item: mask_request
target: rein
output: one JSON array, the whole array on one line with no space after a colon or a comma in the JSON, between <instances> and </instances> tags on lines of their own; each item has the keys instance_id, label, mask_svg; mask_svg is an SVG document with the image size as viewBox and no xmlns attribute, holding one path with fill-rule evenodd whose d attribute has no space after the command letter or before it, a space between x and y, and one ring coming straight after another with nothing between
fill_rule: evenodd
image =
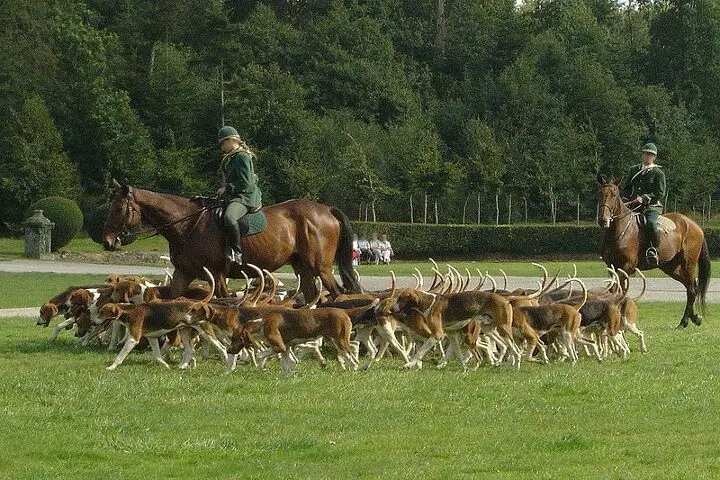
<instances>
[{"instance_id":1,"label":"rein","mask_svg":"<svg viewBox=\"0 0 720 480\"><path fill-rule=\"evenodd\" d=\"M609 210L610 216L610 223L616 220L631 216L628 220L623 230L617 238L619 240L623 238L629 229L632 221L632 216L637 214L637 210L642 207L642 204L636 206L632 208L628 207L628 211L624 213L617 215L614 214L614 209L609 206L609 205L605 203L600 206L600 213L605 209Z\"/></svg>"},{"instance_id":2,"label":"rein","mask_svg":"<svg viewBox=\"0 0 720 480\"><path fill-rule=\"evenodd\" d=\"M192 233L197 226L204 213L220 205L219 199L215 205L208 201L214 198L197 197L202 201L200 209L180 218L166 223L157 227L151 228L147 228L139 233L142 234L154 232L150 234L137 239L136 241L148 239L161 234L163 231L172 226L190 219L197 215L197 218L194 223L188 234ZM135 209L132 205L128 198L126 209L126 213L121 230L120 235L127 236L130 232L128 227ZM135 200L133 195L133 202Z\"/></svg>"},{"instance_id":3,"label":"rein","mask_svg":"<svg viewBox=\"0 0 720 480\"><path fill-rule=\"evenodd\" d=\"M641 204L635 207L631 208L625 213L618 215L613 214L614 211L615 210L605 203L601 205L600 209L601 213L605 208L609 211L610 215L610 222L612 223L614 220L623 218L636 212L636 211L643 206Z\"/></svg>"}]
</instances>

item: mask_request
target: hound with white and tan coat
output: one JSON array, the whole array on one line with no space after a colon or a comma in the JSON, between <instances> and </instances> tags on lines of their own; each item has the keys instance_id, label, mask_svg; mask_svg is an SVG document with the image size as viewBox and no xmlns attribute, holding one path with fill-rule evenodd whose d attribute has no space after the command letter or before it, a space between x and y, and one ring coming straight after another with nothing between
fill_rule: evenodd
<instances>
[{"instance_id":1,"label":"hound with white and tan coat","mask_svg":"<svg viewBox=\"0 0 720 480\"><path fill-rule=\"evenodd\" d=\"M338 353L338 359L343 367L349 363L355 370L359 362L351 350L350 337L352 326L351 316L359 314L375 307L380 300L376 300L368 306L346 310L332 307L313 309L295 309L273 310L264 312L261 318L250 320L234 331L228 353L236 354L244 348L256 348L259 341L266 341L271 347L255 355L259 360L270 355L281 354L281 366L285 372L290 373L297 364L289 347L321 337L332 341Z\"/></svg>"},{"instance_id":2,"label":"hound with white and tan coat","mask_svg":"<svg viewBox=\"0 0 720 480\"><path fill-rule=\"evenodd\" d=\"M570 305L562 303L556 303L534 306L523 306L519 308L518 314L525 315L527 323L541 336L549 332L556 332L561 353L574 364L579 359L575 346L576 342L591 346L598 361L602 360L597 344L583 338L580 332L582 317L580 311L587 300L587 291L583 282L576 278L571 279L580 284L583 293L582 301L576 305Z\"/></svg>"},{"instance_id":3,"label":"hound with white and tan coat","mask_svg":"<svg viewBox=\"0 0 720 480\"><path fill-rule=\"evenodd\" d=\"M484 328L497 330L502 341L506 343L516 357L520 354L512 336L512 308L506 299L499 295L490 292L476 291L459 292L451 295L433 294L413 289L405 289L394 298L387 302L382 313L386 315L392 315L401 323L427 339L424 344L418 348L414 356L405 364L406 368L421 368L422 360L426 353L443 339L446 331L458 331L475 321Z\"/></svg>"},{"instance_id":4,"label":"hound with white and tan coat","mask_svg":"<svg viewBox=\"0 0 720 480\"><path fill-rule=\"evenodd\" d=\"M191 309L199 302L187 301L171 301L167 302L132 304L122 304L108 303L101 308L99 314L100 320L106 322L120 321L128 328L129 334L124 346L114 361L107 369L112 371L123 362L127 356L143 337L147 338L153 353L153 359L165 367L169 367L167 363L163 360L159 345L158 338L171 332L178 331L184 348L183 357L179 368L185 369L193 359L193 351L191 337ZM211 288L206 298L200 302L206 304L212 296L213 288ZM214 288L214 281L209 271L205 269L212 286Z\"/></svg>"}]
</instances>

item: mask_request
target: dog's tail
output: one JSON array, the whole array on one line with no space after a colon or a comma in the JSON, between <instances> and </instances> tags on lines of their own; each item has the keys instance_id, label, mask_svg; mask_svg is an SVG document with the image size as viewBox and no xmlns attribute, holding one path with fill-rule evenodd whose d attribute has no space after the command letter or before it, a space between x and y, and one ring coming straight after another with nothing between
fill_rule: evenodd
<instances>
[{"instance_id":1,"label":"dog's tail","mask_svg":"<svg viewBox=\"0 0 720 480\"><path fill-rule=\"evenodd\" d=\"M576 282L581 286L583 294L582 295L582 301L578 304L573 307L579 312L585 304L587 302L588 296L587 289L584 283L580 279L576 277L572 277L569 281L574 281Z\"/></svg>"}]
</instances>

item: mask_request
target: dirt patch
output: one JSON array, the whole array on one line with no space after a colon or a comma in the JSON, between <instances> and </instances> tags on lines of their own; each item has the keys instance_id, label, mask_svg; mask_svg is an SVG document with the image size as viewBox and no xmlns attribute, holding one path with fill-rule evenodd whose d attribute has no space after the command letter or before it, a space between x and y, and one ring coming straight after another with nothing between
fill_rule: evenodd
<instances>
[{"instance_id":1,"label":"dirt patch","mask_svg":"<svg viewBox=\"0 0 720 480\"><path fill-rule=\"evenodd\" d=\"M123 265L142 265L165 266L169 265L169 262L160 256L168 257L168 253L154 252L122 251L108 252L72 252L63 251L47 254L42 256L41 260L47 260L80 263L110 264Z\"/></svg>"}]
</instances>

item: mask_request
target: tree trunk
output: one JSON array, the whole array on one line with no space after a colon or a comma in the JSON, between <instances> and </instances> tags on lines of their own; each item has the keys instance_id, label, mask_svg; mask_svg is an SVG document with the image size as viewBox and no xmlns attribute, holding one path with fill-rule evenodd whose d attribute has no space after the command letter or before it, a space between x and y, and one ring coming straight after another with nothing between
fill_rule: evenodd
<instances>
[{"instance_id":1,"label":"tree trunk","mask_svg":"<svg viewBox=\"0 0 720 480\"><path fill-rule=\"evenodd\" d=\"M366 203L365 205L365 220L367 223L368 219L368 207Z\"/></svg>"},{"instance_id":2,"label":"tree trunk","mask_svg":"<svg viewBox=\"0 0 720 480\"><path fill-rule=\"evenodd\" d=\"M507 224L509 225L511 224L512 216L512 194L509 194L508 199L508 217Z\"/></svg>"},{"instance_id":3,"label":"tree trunk","mask_svg":"<svg viewBox=\"0 0 720 480\"><path fill-rule=\"evenodd\" d=\"M438 204L438 203L437 199L435 199L434 204L435 223L435 224L439 224Z\"/></svg>"},{"instance_id":4,"label":"tree trunk","mask_svg":"<svg viewBox=\"0 0 720 480\"><path fill-rule=\"evenodd\" d=\"M414 213L413 200L413 196L411 193L409 197L410 203L410 223L413 224L414 222Z\"/></svg>"},{"instance_id":5,"label":"tree trunk","mask_svg":"<svg viewBox=\"0 0 720 480\"><path fill-rule=\"evenodd\" d=\"M359 204L358 221L362 221L362 211L363 203L361 203Z\"/></svg>"},{"instance_id":6,"label":"tree trunk","mask_svg":"<svg viewBox=\"0 0 720 480\"><path fill-rule=\"evenodd\" d=\"M462 220L462 224L465 224L466 222L466 217L467 207L471 196L470 192L469 192L464 203L463 209Z\"/></svg>"},{"instance_id":7,"label":"tree trunk","mask_svg":"<svg viewBox=\"0 0 720 480\"><path fill-rule=\"evenodd\" d=\"M376 222L377 220L375 205L375 200L373 199L371 204L372 208L372 214L373 222Z\"/></svg>"},{"instance_id":8,"label":"tree trunk","mask_svg":"<svg viewBox=\"0 0 720 480\"><path fill-rule=\"evenodd\" d=\"M495 198L496 216L495 215L496 225L499 225L499 194L496 190Z\"/></svg>"},{"instance_id":9,"label":"tree trunk","mask_svg":"<svg viewBox=\"0 0 720 480\"><path fill-rule=\"evenodd\" d=\"M528 206L527 197L523 196L524 206L524 220L527 225L528 222Z\"/></svg>"},{"instance_id":10,"label":"tree trunk","mask_svg":"<svg viewBox=\"0 0 720 480\"><path fill-rule=\"evenodd\" d=\"M428 196L426 192L424 195L424 210L423 223L426 224L427 224L428 204Z\"/></svg>"},{"instance_id":11,"label":"tree trunk","mask_svg":"<svg viewBox=\"0 0 720 480\"><path fill-rule=\"evenodd\" d=\"M550 203L551 223L554 225L556 222L556 203L553 186L551 185L550 185L548 190Z\"/></svg>"},{"instance_id":12,"label":"tree trunk","mask_svg":"<svg viewBox=\"0 0 720 480\"><path fill-rule=\"evenodd\" d=\"M708 222L710 221L710 217L712 214L712 195L708 195Z\"/></svg>"},{"instance_id":13,"label":"tree trunk","mask_svg":"<svg viewBox=\"0 0 720 480\"><path fill-rule=\"evenodd\" d=\"M599 224L599 214L600 206L599 201L596 206L596 212L595 223L596 225Z\"/></svg>"},{"instance_id":14,"label":"tree trunk","mask_svg":"<svg viewBox=\"0 0 720 480\"><path fill-rule=\"evenodd\" d=\"M580 196L581 195L577 194L576 199L577 204L576 223L578 226L580 223Z\"/></svg>"},{"instance_id":15,"label":"tree trunk","mask_svg":"<svg viewBox=\"0 0 720 480\"><path fill-rule=\"evenodd\" d=\"M481 221L481 194L478 190L477 197L477 224L480 225Z\"/></svg>"}]
</instances>

